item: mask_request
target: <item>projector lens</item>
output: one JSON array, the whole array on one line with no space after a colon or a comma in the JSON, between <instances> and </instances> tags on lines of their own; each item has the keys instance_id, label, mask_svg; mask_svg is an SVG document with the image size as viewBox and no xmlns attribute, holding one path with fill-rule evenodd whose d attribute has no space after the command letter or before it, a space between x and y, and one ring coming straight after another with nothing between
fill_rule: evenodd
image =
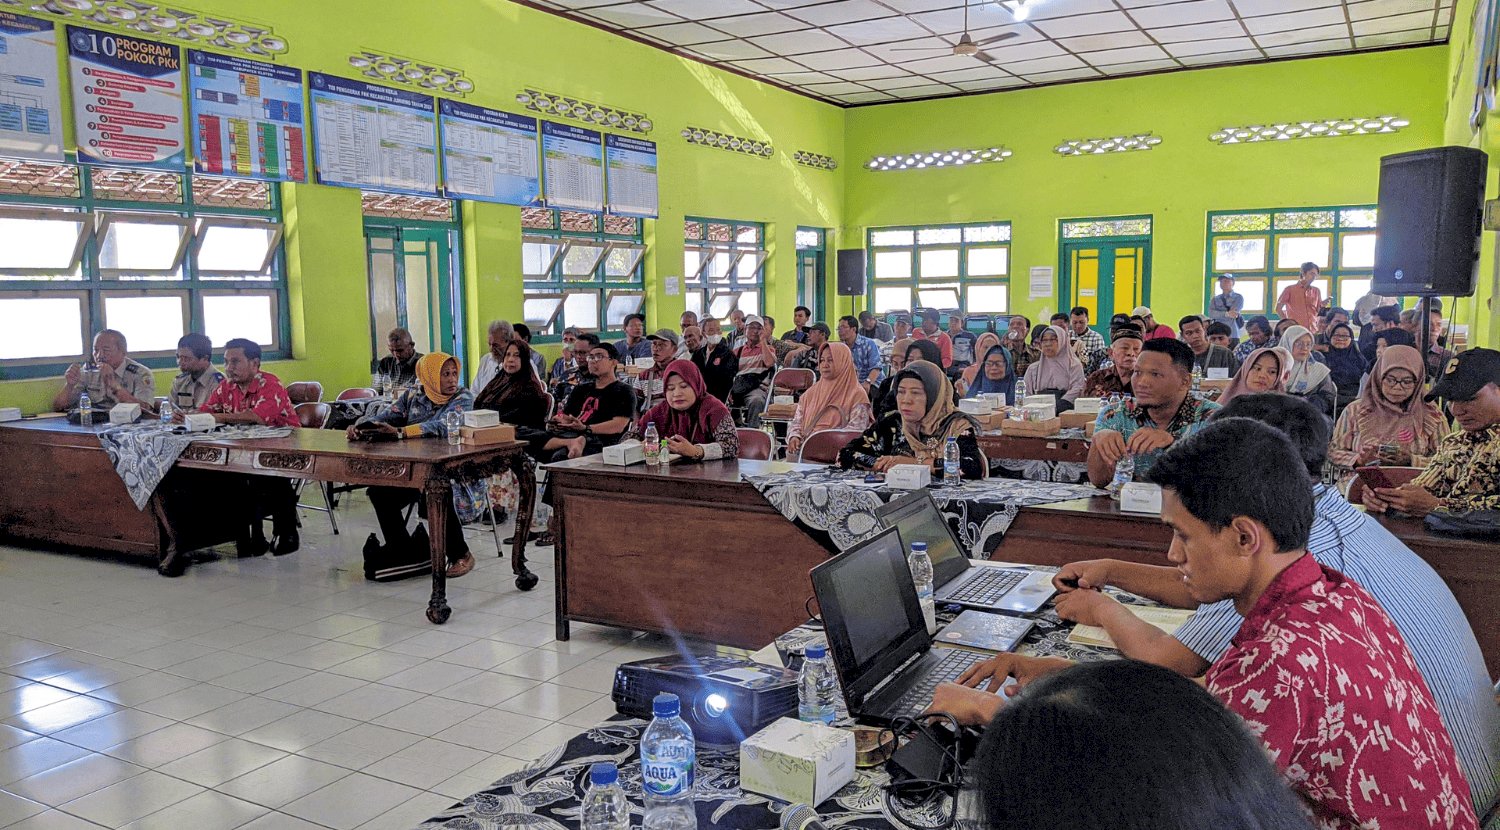
<instances>
[{"instance_id":1,"label":"projector lens","mask_svg":"<svg viewBox=\"0 0 1500 830\"><path fill-rule=\"evenodd\" d=\"M728 702L725 697L716 693L708 695L704 701L704 709L709 716L717 718L723 714L728 706Z\"/></svg>"}]
</instances>

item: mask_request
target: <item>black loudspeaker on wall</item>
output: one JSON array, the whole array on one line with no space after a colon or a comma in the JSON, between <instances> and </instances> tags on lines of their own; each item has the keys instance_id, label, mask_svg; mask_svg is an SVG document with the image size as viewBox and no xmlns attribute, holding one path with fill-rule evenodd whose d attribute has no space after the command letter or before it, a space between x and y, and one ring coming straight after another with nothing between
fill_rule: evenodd
<instances>
[{"instance_id":1,"label":"black loudspeaker on wall","mask_svg":"<svg viewBox=\"0 0 1500 830\"><path fill-rule=\"evenodd\" d=\"M841 296L863 296L866 292L866 252L862 249L849 249L837 251L837 293Z\"/></svg>"},{"instance_id":2,"label":"black loudspeaker on wall","mask_svg":"<svg viewBox=\"0 0 1500 830\"><path fill-rule=\"evenodd\" d=\"M1468 296L1475 292L1480 244L1487 159L1485 152L1465 147L1443 147L1382 157L1379 187L1378 231L1372 292L1385 296L1412 296L1423 295Z\"/></svg>"}]
</instances>

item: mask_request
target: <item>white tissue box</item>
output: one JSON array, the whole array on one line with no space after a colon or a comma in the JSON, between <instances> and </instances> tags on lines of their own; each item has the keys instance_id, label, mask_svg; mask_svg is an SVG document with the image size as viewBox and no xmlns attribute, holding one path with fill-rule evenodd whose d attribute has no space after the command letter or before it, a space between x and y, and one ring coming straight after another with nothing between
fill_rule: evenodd
<instances>
[{"instance_id":1,"label":"white tissue box","mask_svg":"<svg viewBox=\"0 0 1500 830\"><path fill-rule=\"evenodd\" d=\"M900 489L911 490L925 488L931 484L931 466L922 464L903 464L893 466L886 471L885 485L893 489Z\"/></svg>"},{"instance_id":2,"label":"white tissue box","mask_svg":"<svg viewBox=\"0 0 1500 830\"><path fill-rule=\"evenodd\" d=\"M209 413L192 413L184 416L184 423L189 432L205 432L213 430L217 426L217 422L213 414Z\"/></svg>"},{"instance_id":3,"label":"white tissue box","mask_svg":"<svg viewBox=\"0 0 1500 830\"><path fill-rule=\"evenodd\" d=\"M479 428L495 426L500 423L498 411L485 409L477 409L462 412L462 426L474 428Z\"/></svg>"},{"instance_id":4,"label":"white tissue box","mask_svg":"<svg viewBox=\"0 0 1500 830\"><path fill-rule=\"evenodd\" d=\"M1027 403L1021 408L1026 421L1047 421L1056 417L1056 406L1055 401L1049 399L1046 403L1039 404L1035 403Z\"/></svg>"},{"instance_id":5,"label":"white tissue box","mask_svg":"<svg viewBox=\"0 0 1500 830\"><path fill-rule=\"evenodd\" d=\"M654 357L647 357L638 357L633 359L633 366L642 369L651 369L655 364Z\"/></svg>"},{"instance_id":6,"label":"white tissue box","mask_svg":"<svg viewBox=\"0 0 1500 830\"><path fill-rule=\"evenodd\" d=\"M1219 367L1217 368L1210 368L1207 370L1206 379L1211 380L1225 380L1229 379L1229 371L1227 367Z\"/></svg>"},{"instance_id":7,"label":"white tissue box","mask_svg":"<svg viewBox=\"0 0 1500 830\"><path fill-rule=\"evenodd\" d=\"M959 401L959 408L962 413L973 415L988 415L993 411L993 407L991 403L988 399L980 398L965 398Z\"/></svg>"},{"instance_id":8,"label":"white tissue box","mask_svg":"<svg viewBox=\"0 0 1500 830\"><path fill-rule=\"evenodd\" d=\"M817 806L853 780L855 775L855 740L853 731L838 729L822 724L782 718L741 742L739 783L743 790L791 803Z\"/></svg>"},{"instance_id":9,"label":"white tissue box","mask_svg":"<svg viewBox=\"0 0 1500 830\"><path fill-rule=\"evenodd\" d=\"M132 424L141 417L141 405L136 403L119 403L110 409L110 424Z\"/></svg>"},{"instance_id":10,"label":"white tissue box","mask_svg":"<svg viewBox=\"0 0 1500 830\"><path fill-rule=\"evenodd\" d=\"M1142 513L1160 516L1162 508L1162 492L1159 485L1143 482L1136 482L1132 481L1122 486L1120 494L1120 509L1125 512Z\"/></svg>"},{"instance_id":11,"label":"white tissue box","mask_svg":"<svg viewBox=\"0 0 1500 830\"><path fill-rule=\"evenodd\" d=\"M1032 405L1051 405L1055 407L1056 399L1052 394L1042 394L1040 395L1026 395L1021 402L1021 406Z\"/></svg>"},{"instance_id":12,"label":"white tissue box","mask_svg":"<svg viewBox=\"0 0 1500 830\"><path fill-rule=\"evenodd\" d=\"M981 396L990 403L992 412L1005 409L1007 405L1004 393L985 393Z\"/></svg>"},{"instance_id":13,"label":"white tissue box","mask_svg":"<svg viewBox=\"0 0 1500 830\"><path fill-rule=\"evenodd\" d=\"M0 422L19 420L23 417L20 408L16 407L0 407Z\"/></svg>"},{"instance_id":14,"label":"white tissue box","mask_svg":"<svg viewBox=\"0 0 1500 830\"><path fill-rule=\"evenodd\" d=\"M1074 400L1074 407L1072 411L1084 414L1096 414L1100 411L1101 399L1097 397L1081 397Z\"/></svg>"},{"instance_id":15,"label":"white tissue box","mask_svg":"<svg viewBox=\"0 0 1500 830\"><path fill-rule=\"evenodd\" d=\"M604 447L602 453L603 463L618 466L626 466L645 462L644 445L638 440L627 440L614 445Z\"/></svg>"}]
</instances>

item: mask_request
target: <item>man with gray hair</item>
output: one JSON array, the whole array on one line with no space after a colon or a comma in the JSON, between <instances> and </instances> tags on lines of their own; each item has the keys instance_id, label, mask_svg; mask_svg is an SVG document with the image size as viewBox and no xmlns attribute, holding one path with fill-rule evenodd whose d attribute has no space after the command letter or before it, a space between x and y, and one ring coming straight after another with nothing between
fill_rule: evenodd
<instances>
[{"instance_id":1,"label":"man with gray hair","mask_svg":"<svg viewBox=\"0 0 1500 830\"><path fill-rule=\"evenodd\" d=\"M415 367L422 354L416 351L414 341L409 331L403 327L397 327L390 330L387 340L389 355L379 361L377 369L379 373L389 378L393 386L407 387L416 383Z\"/></svg>"},{"instance_id":2,"label":"man with gray hair","mask_svg":"<svg viewBox=\"0 0 1500 830\"><path fill-rule=\"evenodd\" d=\"M488 340L489 352L482 357L477 367L472 390L483 390L490 380L497 376L500 370L500 364L503 360L506 347L515 336L514 328L511 323L505 320L497 319L490 323L488 329Z\"/></svg>"},{"instance_id":3,"label":"man with gray hair","mask_svg":"<svg viewBox=\"0 0 1500 830\"><path fill-rule=\"evenodd\" d=\"M61 411L77 406L82 392L88 391L93 409L110 408L119 403L138 403L146 410L155 411L154 381L151 369L128 356L125 335L113 329L104 329L94 337L91 356L93 367L86 373L79 364L73 364L64 372L65 384L55 397L53 403L55 409Z\"/></svg>"}]
</instances>

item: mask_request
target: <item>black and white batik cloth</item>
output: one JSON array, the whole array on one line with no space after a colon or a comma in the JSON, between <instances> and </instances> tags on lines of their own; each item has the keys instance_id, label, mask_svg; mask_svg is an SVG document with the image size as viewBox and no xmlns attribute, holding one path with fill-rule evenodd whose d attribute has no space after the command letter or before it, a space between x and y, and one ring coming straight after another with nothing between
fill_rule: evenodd
<instances>
[{"instance_id":1,"label":"black and white batik cloth","mask_svg":"<svg viewBox=\"0 0 1500 830\"><path fill-rule=\"evenodd\" d=\"M291 428L253 425L222 426L210 432L186 433L182 428L156 422L142 422L109 427L98 431L99 439L137 508L144 509L152 494L180 455L193 441L284 437L291 434Z\"/></svg>"}]
</instances>

